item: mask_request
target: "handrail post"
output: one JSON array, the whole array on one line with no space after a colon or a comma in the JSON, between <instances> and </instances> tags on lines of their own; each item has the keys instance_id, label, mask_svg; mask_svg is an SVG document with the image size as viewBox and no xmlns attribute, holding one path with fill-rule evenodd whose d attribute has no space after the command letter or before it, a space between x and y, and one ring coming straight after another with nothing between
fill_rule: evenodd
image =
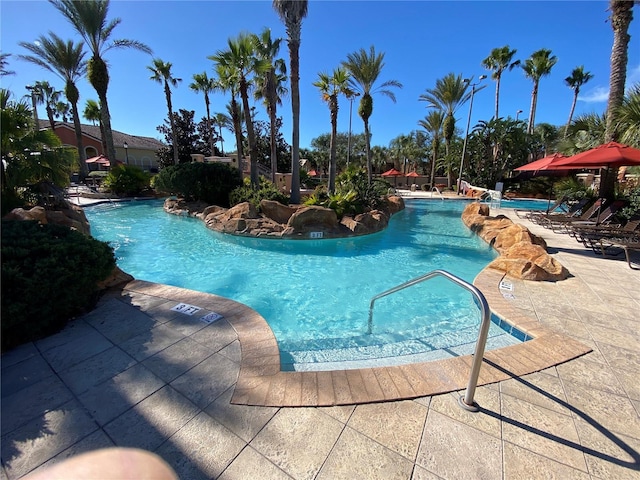
<instances>
[{"instance_id":1,"label":"handrail post","mask_svg":"<svg viewBox=\"0 0 640 480\"><path fill-rule=\"evenodd\" d=\"M473 285L446 271L442 270L435 270L422 276L415 278L372 297L370 303L367 333L372 335L373 325L373 309L376 300L432 278L436 276L442 276L457 284L471 293L478 300L481 310L482 317L479 335L476 345L470 376L467 386L465 395L460 397L458 403L464 410L475 412L479 411L478 405L474 402L474 398L487 340L491 318L491 313L487 300L479 289Z\"/></svg>"}]
</instances>

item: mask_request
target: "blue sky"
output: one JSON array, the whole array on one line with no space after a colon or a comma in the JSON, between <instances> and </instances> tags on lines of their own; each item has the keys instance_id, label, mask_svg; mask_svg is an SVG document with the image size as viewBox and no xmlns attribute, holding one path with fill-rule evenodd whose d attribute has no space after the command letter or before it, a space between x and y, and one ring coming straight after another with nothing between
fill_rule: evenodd
<instances>
[{"instance_id":1,"label":"blue sky","mask_svg":"<svg viewBox=\"0 0 640 480\"><path fill-rule=\"evenodd\" d=\"M605 112L613 35L605 1L311 1L302 29L301 62L301 147L308 147L313 137L330 131L329 111L313 84L320 71L331 72L350 53L372 45L385 54L385 65L380 80L398 80L405 86L396 92L397 104L383 96L374 96L374 110L370 121L373 145L387 145L392 138L418 128L417 122L427 114L426 104L417 99L428 88L433 88L437 79L451 72L468 77L490 73L480 65L493 48L508 45L517 51L516 58L523 60L539 49L548 48L559 58L550 75L541 80L536 120L562 126L567 121L573 93L563 81L580 64L595 77L583 87L575 113ZM243 32L258 32L269 26L274 37L286 37L284 26L268 1L134 1L113 0L109 17L122 19L112 38L136 39L150 46L156 57L173 64L173 75L184 80L173 92L173 108L195 110L197 120L206 115L203 96L189 89L193 74L205 71L211 76L213 63L206 57L226 47L227 39ZM152 57L138 51L113 49L106 54L111 78L108 96L113 128L131 134L162 138L155 128L168 116L162 85L149 80ZM19 97L27 93L25 86L39 80L49 80L56 88L63 89L61 80L42 69L16 57L27 52L17 45L19 41L32 41L51 30L64 39L80 39L69 24L47 1L0 1L0 50L11 55L8 68L17 74L3 77L0 84ZM500 99L500 116L514 116L521 109L520 119L527 119L531 100L532 83L519 68L503 74ZM475 95L471 125L494 116L495 82L487 77L486 88ZM640 18L631 23L627 85L640 81ZM283 116L285 140L291 142L291 108L288 96L278 112ZM349 122L349 102L341 98L338 130L347 132ZM98 96L85 80L80 83L81 105ZM217 93L211 99L213 112L224 111L229 98ZM352 131L359 134L364 129L354 101ZM464 130L468 113L468 103L457 112L457 126ZM225 149L232 149L232 133L225 132ZM280 54L288 62L289 52L285 41ZM259 105L259 119L267 116ZM45 118L44 108L39 108L40 118ZM636 17L640 17L640 8L634 8Z\"/></svg>"}]
</instances>

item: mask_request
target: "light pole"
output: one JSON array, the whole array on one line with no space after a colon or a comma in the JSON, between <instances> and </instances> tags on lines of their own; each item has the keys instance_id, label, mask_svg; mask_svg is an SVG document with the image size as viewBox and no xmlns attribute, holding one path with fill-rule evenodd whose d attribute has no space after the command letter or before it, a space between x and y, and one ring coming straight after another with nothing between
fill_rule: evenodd
<instances>
[{"instance_id":1,"label":"light pole","mask_svg":"<svg viewBox=\"0 0 640 480\"><path fill-rule=\"evenodd\" d=\"M519 109L521 110L517 110L515 119L517 123L519 116L519 114L524 112L522 111L524 110Z\"/></svg>"},{"instance_id":2,"label":"light pole","mask_svg":"<svg viewBox=\"0 0 640 480\"><path fill-rule=\"evenodd\" d=\"M480 84L481 81L487 77L486 75L480 75L477 82L471 84L472 88L470 100L470 105L466 130L465 136L463 144L463 148L460 167L458 182L457 194L460 195L461 190L462 174L463 170L466 151L467 142L469 131L472 111L474 95L476 90L476 86ZM467 79L463 79L465 83L471 83L472 78Z\"/></svg>"},{"instance_id":3,"label":"light pole","mask_svg":"<svg viewBox=\"0 0 640 480\"><path fill-rule=\"evenodd\" d=\"M25 88L30 92L32 102L33 114L34 121L35 123L34 128L36 132L39 131L39 121L37 113L37 104L36 93L37 87L29 85L28 84Z\"/></svg>"},{"instance_id":4,"label":"light pole","mask_svg":"<svg viewBox=\"0 0 640 480\"><path fill-rule=\"evenodd\" d=\"M347 167L349 166L351 146L351 136L352 114L353 99L361 95L357 92L353 92L349 97L350 102L349 121L348 143L347 150L347 159L346 161Z\"/></svg>"},{"instance_id":5,"label":"light pole","mask_svg":"<svg viewBox=\"0 0 640 480\"><path fill-rule=\"evenodd\" d=\"M129 165L128 164L128 143L125 141L123 145L123 146L125 150L125 164Z\"/></svg>"}]
</instances>

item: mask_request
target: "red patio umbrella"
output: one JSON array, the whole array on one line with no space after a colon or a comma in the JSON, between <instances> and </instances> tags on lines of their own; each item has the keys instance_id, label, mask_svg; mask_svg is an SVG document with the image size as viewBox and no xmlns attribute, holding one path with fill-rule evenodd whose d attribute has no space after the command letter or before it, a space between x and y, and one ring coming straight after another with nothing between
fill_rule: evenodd
<instances>
[{"instance_id":1,"label":"red patio umbrella","mask_svg":"<svg viewBox=\"0 0 640 480\"><path fill-rule=\"evenodd\" d=\"M87 163L94 163L103 164L101 165L109 166L111 162L110 162L108 158L103 155L99 155L99 156L89 158L84 161Z\"/></svg>"},{"instance_id":2,"label":"red patio umbrella","mask_svg":"<svg viewBox=\"0 0 640 480\"><path fill-rule=\"evenodd\" d=\"M399 171L394 168L391 169L383 173L382 174L383 177L393 176L394 178L394 187L397 183L397 177L403 175L402 172Z\"/></svg>"},{"instance_id":3,"label":"red patio umbrella","mask_svg":"<svg viewBox=\"0 0 640 480\"><path fill-rule=\"evenodd\" d=\"M518 171L531 171L536 172L546 170L551 170L558 169L554 167L559 161L568 158L559 153L556 153L534 161L513 170Z\"/></svg>"},{"instance_id":4,"label":"red patio umbrella","mask_svg":"<svg viewBox=\"0 0 640 480\"><path fill-rule=\"evenodd\" d=\"M577 154L558 161L554 163L554 168L575 169L587 168L596 169L606 167L614 168L624 166L633 166L640 165L640 149L615 142L611 142Z\"/></svg>"}]
</instances>

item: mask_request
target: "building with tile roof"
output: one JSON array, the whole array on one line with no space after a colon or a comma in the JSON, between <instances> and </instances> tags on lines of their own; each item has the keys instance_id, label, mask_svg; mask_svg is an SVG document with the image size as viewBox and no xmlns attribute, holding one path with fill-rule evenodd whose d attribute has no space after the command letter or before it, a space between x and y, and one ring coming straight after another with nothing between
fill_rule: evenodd
<instances>
[{"instance_id":1,"label":"building with tile roof","mask_svg":"<svg viewBox=\"0 0 640 480\"><path fill-rule=\"evenodd\" d=\"M156 152L167 145L155 138L132 135L112 130L117 159L114 160L127 164L136 166L148 172L158 172L158 159ZM83 145L87 158L95 157L99 155L107 155L103 147L100 126L81 124L83 136ZM54 125L54 131L64 145L77 147L73 123L56 121ZM50 128L49 120L39 120L40 128Z\"/></svg>"}]
</instances>

